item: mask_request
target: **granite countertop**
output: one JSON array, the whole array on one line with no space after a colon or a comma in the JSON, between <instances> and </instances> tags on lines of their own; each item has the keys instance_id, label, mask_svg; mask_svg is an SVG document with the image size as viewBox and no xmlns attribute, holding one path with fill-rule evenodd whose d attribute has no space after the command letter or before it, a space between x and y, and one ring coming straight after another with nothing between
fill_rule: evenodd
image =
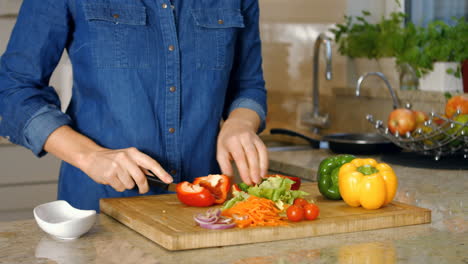
<instances>
[{"instance_id":1,"label":"granite countertop","mask_svg":"<svg viewBox=\"0 0 468 264\"><path fill-rule=\"evenodd\" d=\"M392 164L399 178L399 188L395 200L432 209L432 223L428 224L300 239L174 252L168 251L105 215L99 215L97 224L87 234L76 240L68 241L56 240L40 230L33 219L29 220L0 223L0 263L202 263L236 263L240 264L281 263L468 263L468 176L468 169L461 169L467 162L466 160L441 163L411 159L402 154L400 158L379 156L374 157ZM313 180L320 160L331 154L326 150L304 150L306 151L270 152L271 169L293 175L301 175L306 179ZM409 163L418 167L408 167Z\"/></svg>"}]
</instances>

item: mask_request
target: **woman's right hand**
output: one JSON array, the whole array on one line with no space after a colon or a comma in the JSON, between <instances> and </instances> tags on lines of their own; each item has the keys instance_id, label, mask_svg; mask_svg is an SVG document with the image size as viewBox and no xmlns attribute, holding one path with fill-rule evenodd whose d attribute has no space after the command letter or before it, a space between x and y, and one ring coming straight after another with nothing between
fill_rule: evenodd
<instances>
[{"instance_id":1,"label":"woman's right hand","mask_svg":"<svg viewBox=\"0 0 468 264\"><path fill-rule=\"evenodd\" d=\"M122 192L126 189L133 189L136 183L141 194L148 192L149 188L148 183L144 174L149 174L148 170L150 170L165 183L171 183L173 179L162 167L160 164L149 156L139 151L138 149L132 147L130 148L113 150L104 148L90 153L83 157L82 163L80 167L88 176L98 183L109 185L117 191Z\"/></svg>"},{"instance_id":2,"label":"woman's right hand","mask_svg":"<svg viewBox=\"0 0 468 264\"><path fill-rule=\"evenodd\" d=\"M173 179L161 166L160 164L149 156L132 147L130 148L113 150L102 147L98 145L89 138L77 132L68 126L61 126L51 133L45 143L44 150L51 153L57 157L74 166L80 169L91 178L98 183L110 185L116 190L121 192L127 189L131 189L137 184L140 193L144 193L148 192L149 188L146 178L144 174L149 174L148 170L150 170L163 181L167 183L172 183Z\"/></svg>"}]
</instances>

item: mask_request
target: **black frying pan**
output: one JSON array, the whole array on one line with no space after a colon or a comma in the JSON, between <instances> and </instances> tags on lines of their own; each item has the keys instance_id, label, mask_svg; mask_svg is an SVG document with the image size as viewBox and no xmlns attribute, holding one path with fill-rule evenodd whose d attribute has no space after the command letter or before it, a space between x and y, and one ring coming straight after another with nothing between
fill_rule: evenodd
<instances>
[{"instance_id":1,"label":"black frying pan","mask_svg":"<svg viewBox=\"0 0 468 264\"><path fill-rule=\"evenodd\" d=\"M275 128L270 130L270 134L279 134L299 137L308 141L313 148L320 148L320 142L328 142L328 146L330 150L336 153L363 154L372 154L396 152L400 151L401 149L381 135L374 133L340 133L324 135L320 140L306 136L294 131L286 129L279 129Z\"/></svg>"}]
</instances>

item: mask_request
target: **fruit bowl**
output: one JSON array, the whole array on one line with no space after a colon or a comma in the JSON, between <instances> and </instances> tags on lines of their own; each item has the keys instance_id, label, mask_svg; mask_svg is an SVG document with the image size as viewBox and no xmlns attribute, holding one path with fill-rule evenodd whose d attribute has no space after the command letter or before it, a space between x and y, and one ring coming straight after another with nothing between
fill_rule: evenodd
<instances>
[{"instance_id":1,"label":"fruit bowl","mask_svg":"<svg viewBox=\"0 0 468 264\"><path fill-rule=\"evenodd\" d=\"M457 114L451 120L434 112L429 113L429 119L423 125L411 132L401 135L397 133L393 134L390 132L389 128L385 126L383 120L374 120L373 116L369 114L366 118L375 128L377 132L391 141L395 144L403 149L411 152L415 152L426 155L433 155L435 160L438 160L443 156L456 155L463 155L464 158L468 158L468 122L463 122L465 123L455 121Z\"/></svg>"}]
</instances>

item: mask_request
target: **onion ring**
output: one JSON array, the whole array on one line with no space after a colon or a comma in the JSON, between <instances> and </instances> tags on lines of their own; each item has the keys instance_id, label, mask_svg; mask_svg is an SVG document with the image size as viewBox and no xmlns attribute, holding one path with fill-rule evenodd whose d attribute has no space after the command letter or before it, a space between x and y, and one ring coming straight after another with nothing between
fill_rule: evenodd
<instances>
[{"instance_id":1,"label":"onion ring","mask_svg":"<svg viewBox=\"0 0 468 264\"><path fill-rule=\"evenodd\" d=\"M221 211L220 209L210 208L207 212L198 214L193 216L193 218L197 223L200 227L208 229L225 229L232 228L236 226L236 223L234 223L232 218L221 216Z\"/></svg>"}]
</instances>

